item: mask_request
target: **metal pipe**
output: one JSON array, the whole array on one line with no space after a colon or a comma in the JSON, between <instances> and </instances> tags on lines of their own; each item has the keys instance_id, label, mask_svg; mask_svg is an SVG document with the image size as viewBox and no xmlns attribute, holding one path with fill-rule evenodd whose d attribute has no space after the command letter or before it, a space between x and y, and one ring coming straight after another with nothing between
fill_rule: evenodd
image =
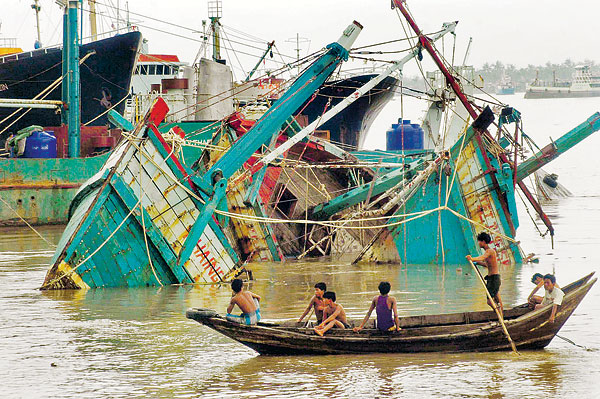
<instances>
[{"instance_id":1,"label":"metal pipe","mask_svg":"<svg viewBox=\"0 0 600 399\"><path fill-rule=\"evenodd\" d=\"M19 104L28 105L43 104L57 106L62 106L63 102L59 100L46 100L24 99L13 99L7 98L5 99L0 99L0 104Z\"/></svg>"},{"instance_id":2,"label":"metal pipe","mask_svg":"<svg viewBox=\"0 0 600 399\"><path fill-rule=\"evenodd\" d=\"M78 34L77 30L78 26L78 10L79 0L69 0L68 7L68 17L69 43L63 43L63 47L69 47L69 52L67 61L68 65L68 75L69 95L67 103L68 105L68 116L69 148L69 157L75 158L80 156L80 84L79 61L79 49Z\"/></svg>"},{"instance_id":3,"label":"metal pipe","mask_svg":"<svg viewBox=\"0 0 600 399\"><path fill-rule=\"evenodd\" d=\"M0 103L0 108L24 108L45 109L56 109L60 108L60 105L50 104L36 104L14 103Z\"/></svg>"}]
</instances>

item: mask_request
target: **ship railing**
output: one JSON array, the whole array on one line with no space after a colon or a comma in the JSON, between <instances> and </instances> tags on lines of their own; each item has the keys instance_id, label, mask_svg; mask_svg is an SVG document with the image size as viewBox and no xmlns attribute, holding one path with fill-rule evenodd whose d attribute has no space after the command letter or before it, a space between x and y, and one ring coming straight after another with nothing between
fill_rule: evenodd
<instances>
[{"instance_id":1,"label":"ship railing","mask_svg":"<svg viewBox=\"0 0 600 399\"><path fill-rule=\"evenodd\" d=\"M15 38L0 38L0 49L1 47L8 48L16 48L17 46L17 39Z\"/></svg>"}]
</instances>

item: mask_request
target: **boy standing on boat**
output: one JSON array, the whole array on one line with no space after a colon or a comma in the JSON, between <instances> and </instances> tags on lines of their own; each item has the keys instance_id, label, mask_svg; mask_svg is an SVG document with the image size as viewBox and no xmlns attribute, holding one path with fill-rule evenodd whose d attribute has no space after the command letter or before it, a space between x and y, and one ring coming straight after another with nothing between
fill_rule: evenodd
<instances>
[{"instance_id":1,"label":"boy standing on boat","mask_svg":"<svg viewBox=\"0 0 600 399\"><path fill-rule=\"evenodd\" d=\"M325 306L323 296L326 290L326 285L324 282L320 282L314 285L315 293L301 317L298 320L300 323L309 312L312 307L313 309L319 325L323 321L323 313Z\"/></svg>"},{"instance_id":2,"label":"boy standing on boat","mask_svg":"<svg viewBox=\"0 0 600 399\"><path fill-rule=\"evenodd\" d=\"M397 309L397 302L395 297L387 295L390 293L391 286L389 282L380 282L378 288L381 295L376 296L372 299L370 308L361 324L353 329L354 332L358 332L363 329L364 326L368 321L373 310L376 309L377 319L377 328L382 331L400 331ZM392 317L392 312L393 314L393 320Z\"/></svg>"},{"instance_id":3,"label":"boy standing on boat","mask_svg":"<svg viewBox=\"0 0 600 399\"><path fill-rule=\"evenodd\" d=\"M551 274L546 274L544 277L544 281L545 295L541 303L535 306L535 309L538 309L547 305L553 304L551 315L549 320L552 324L554 321L558 306L560 306L564 297L564 293L561 289L557 287L556 282L555 276Z\"/></svg>"},{"instance_id":4,"label":"boy standing on boat","mask_svg":"<svg viewBox=\"0 0 600 399\"><path fill-rule=\"evenodd\" d=\"M318 335L323 336L325 332L334 327L343 329L351 327L347 323L346 315L342 306L336 303L336 296L334 292L328 291L323 296L326 307L323 314L324 320L319 325L314 328L314 330Z\"/></svg>"},{"instance_id":5,"label":"boy standing on boat","mask_svg":"<svg viewBox=\"0 0 600 399\"><path fill-rule=\"evenodd\" d=\"M499 292L501 282L498 265L496 251L488 245L491 243L491 238L489 234L485 232L480 232L477 237L479 247L483 249L484 251L483 255L475 257L471 257L471 255L467 255L466 258L474 263L485 267L488 269L488 273L485 277L486 283L486 287L491 296L498 305L500 313L503 314L503 306ZM490 307L495 308L488 298L487 302Z\"/></svg>"},{"instance_id":6,"label":"boy standing on boat","mask_svg":"<svg viewBox=\"0 0 600 399\"><path fill-rule=\"evenodd\" d=\"M226 320L240 324L253 325L257 324L261 317L260 314L260 310L259 306L260 296L249 291L243 291L243 281L240 279L234 279L231 284L232 291L233 291L231 300L227 310ZM239 316L231 314L235 305L239 307L243 313Z\"/></svg>"}]
</instances>

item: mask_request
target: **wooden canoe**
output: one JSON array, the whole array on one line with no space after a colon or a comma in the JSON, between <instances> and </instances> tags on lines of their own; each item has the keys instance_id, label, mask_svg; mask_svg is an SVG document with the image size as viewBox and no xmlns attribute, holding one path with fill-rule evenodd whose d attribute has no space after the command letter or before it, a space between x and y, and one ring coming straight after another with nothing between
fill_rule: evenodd
<instances>
[{"instance_id":1,"label":"wooden canoe","mask_svg":"<svg viewBox=\"0 0 600 399\"><path fill-rule=\"evenodd\" d=\"M260 322L253 327L230 322L212 310L193 308L186 311L186 317L192 319L265 355L380 353L450 352L511 350L511 348L493 311L487 311L401 317L400 322L402 329L398 332L382 332L373 328L365 329L358 333L348 330L331 329L324 337L317 336L311 327L304 327L303 323L290 322L276 323ZM551 306L532 311L524 304L505 310L505 324L517 347L523 349L541 349L548 345L597 280L592 273L564 287L565 296L562 304L558 310L553 323L549 322Z\"/></svg>"}]
</instances>

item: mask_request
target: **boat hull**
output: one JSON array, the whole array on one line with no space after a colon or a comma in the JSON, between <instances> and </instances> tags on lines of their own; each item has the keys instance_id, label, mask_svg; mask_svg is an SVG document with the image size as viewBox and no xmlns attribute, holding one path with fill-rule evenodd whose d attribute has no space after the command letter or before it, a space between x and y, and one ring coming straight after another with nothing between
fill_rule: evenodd
<instances>
[{"instance_id":1,"label":"boat hull","mask_svg":"<svg viewBox=\"0 0 600 399\"><path fill-rule=\"evenodd\" d=\"M218 316L212 316L205 310L189 309L186 316L265 355L347 354L374 353L464 352L512 350L493 312L471 312L442 315L431 315L404 317L400 319L401 331L392 333L369 329L356 333L350 330L331 330L323 337L316 335L310 328L294 327L283 327L277 324L261 323L256 326L247 326L229 322ZM541 349L548 345L596 281L593 273L564 288L566 294L553 323L548 321L552 306L548 306L531 312L525 304L505 311L505 322L511 338L519 349Z\"/></svg>"},{"instance_id":2,"label":"boat hull","mask_svg":"<svg viewBox=\"0 0 600 399\"><path fill-rule=\"evenodd\" d=\"M329 130L329 139L336 144L341 143L344 149L351 151L362 148L368 131L374 120L386 104L393 98L395 90L399 83L398 79L391 77L386 77L370 91L359 98L341 112L320 127L319 130ZM325 111L332 108L360 87L376 76L371 73L325 83L320 89L316 97L310 100L300 108L303 114L308 116L309 123L319 119ZM331 104L326 105L331 98Z\"/></svg>"},{"instance_id":3,"label":"boat hull","mask_svg":"<svg viewBox=\"0 0 600 399\"><path fill-rule=\"evenodd\" d=\"M0 206L0 226L6 226L25 225L25 222L34 225L67 223L69 205L78 189L101 168L108 158L108 153L99 156L80 158L28 159L24 158L8 159L0 159L0 190L0 196L9 206Z\"/></svg>"},{"instance_id":4,"label":"boat hull","mask_svg":"<svg viewBox=\"0 0 600 399\"><path fill-rule=\"evenodd\" d=\"M529 89L525 92L524 99L534 99L557 98L575 98L596 97L600 97L600 90L573 91L572 91L567 88L560 90L533 90Z\"/></svg>"},{"instance_id":5,"label":"boat hull","mask_svg":"<svg viewBox=\"0 0 600 399\"><path fill-rule=\"evenodd\" d=\"M199 216L202 204L188 176L194 172L186 168L175 155L178 151L168 144L153 124L147 128L139 125L134 138L125 139L118 146L98 173L82 186L74 198L69 211L70 219L61 238L43 285L42 289L73 289L107 287L134 287L176 284L217 283L227 280L239 273L240 261L216 218L212 219L199 238L189 259L180 265L177 258L193 224ZM164 115L169 110L162 101L149 115Z\"/></svg>"}]
</instances>

